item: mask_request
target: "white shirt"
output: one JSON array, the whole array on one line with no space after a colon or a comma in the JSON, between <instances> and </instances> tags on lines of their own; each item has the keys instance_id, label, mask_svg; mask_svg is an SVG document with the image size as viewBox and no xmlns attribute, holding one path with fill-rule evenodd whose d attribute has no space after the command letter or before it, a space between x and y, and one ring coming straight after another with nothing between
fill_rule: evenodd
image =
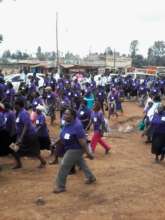
<instances>
[{"instance_id":1,"label":"white shirt","mask_svg":"<svg viewBox=\"0 0 165 220\"><path fill-rule=\"evenodd\" d=\"M153 103L153 105L149 110L147 114L148 117L150 122L152 121L154 115L157 111L160 104L160 102L155 102L157 103Z\"/></svg>"}]
</instances>

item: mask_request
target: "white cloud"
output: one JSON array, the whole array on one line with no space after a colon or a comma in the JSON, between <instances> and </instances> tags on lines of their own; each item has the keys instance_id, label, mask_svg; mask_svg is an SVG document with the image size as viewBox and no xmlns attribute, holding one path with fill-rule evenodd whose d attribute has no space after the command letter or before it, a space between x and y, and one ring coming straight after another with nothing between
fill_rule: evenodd
<instances>
[{"instance_id":1,"label":"white cloud","mask_svg":"<svg viewBox=\"0 0 165 220\"><path fill-rule=\"evenodd\" d=\"M10 0L5 0L0 5L0 31L4 36L4 42L0 47L0 51L8 48L12 50L20 49L34 52L39 45L45 50L56 50L56 35L55 31L56 17L56 11L59 11L59 46L60 50L65 51L69 50L82 55L88 53L89 48L93 51L104 51L106 46L110 46L123 53L128 53L130 41L136 39L140 41L139 48L141 53L146 54L147 48L152 45L155 40L161 40L165 39L165 33L163 29L165 16L165 4L163 0L159 0L155 1L151 0L73 0L18 0L14 1Z\"/></svg>"}]
</instances>

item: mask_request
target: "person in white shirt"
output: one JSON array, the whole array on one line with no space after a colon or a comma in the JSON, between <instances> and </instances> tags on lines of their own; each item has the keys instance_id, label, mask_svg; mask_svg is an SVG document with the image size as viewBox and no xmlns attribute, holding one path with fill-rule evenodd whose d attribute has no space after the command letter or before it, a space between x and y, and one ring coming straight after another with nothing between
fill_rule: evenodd
<instances>
[{"instance_id":1,"label":"person in white shirt","mask_svg":"<svg viewBox=\"0 0 165 220\"><path fill-rule=\"evenodd\" d=\"M143 134L144 135L148 136L147 137L147 139L145 143L151 143L152 140L153 130L151 126L151 123L154 116L154 114L158 112L158 109L161 104L161 101L160 96L155 96L153 100L153 104L149 110L148 109L147 116L147 126Z\"/></svg>"}]
</instances>

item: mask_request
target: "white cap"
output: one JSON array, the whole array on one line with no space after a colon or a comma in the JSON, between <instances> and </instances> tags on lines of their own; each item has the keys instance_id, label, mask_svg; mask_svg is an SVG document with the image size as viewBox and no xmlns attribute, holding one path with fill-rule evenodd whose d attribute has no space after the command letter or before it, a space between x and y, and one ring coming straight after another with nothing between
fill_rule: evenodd
<instances>
[{"instance_id":1,"label":"white cap","mask_svg":"<svg viewBox=\"0 0 165 220\"><path fill-rule=\"evenodd\" d=\"M41 112L45 110L44 106L43 106L39 104L38 106L37 104L36 110L42 111Z\"/></svg>"}]
</instances>

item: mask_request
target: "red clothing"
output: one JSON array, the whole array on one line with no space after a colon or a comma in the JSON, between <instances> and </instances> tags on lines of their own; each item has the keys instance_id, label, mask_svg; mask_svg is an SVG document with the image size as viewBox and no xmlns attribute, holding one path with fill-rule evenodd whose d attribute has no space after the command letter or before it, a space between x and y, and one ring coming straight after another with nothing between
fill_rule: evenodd
<instances>
[{"instance_id":1,"label":"red clothing","mask_svg":"<svg viewBox=\"0 0 165 220\"><path fill-rule=\"evenodd\" d=\"M93 137L92 135L91 146L94 153L97 143L98 143L106 150L110 149L110 147L102 138L101 134L98 132L94 132Z\"/></svg>"}]
</instances>

